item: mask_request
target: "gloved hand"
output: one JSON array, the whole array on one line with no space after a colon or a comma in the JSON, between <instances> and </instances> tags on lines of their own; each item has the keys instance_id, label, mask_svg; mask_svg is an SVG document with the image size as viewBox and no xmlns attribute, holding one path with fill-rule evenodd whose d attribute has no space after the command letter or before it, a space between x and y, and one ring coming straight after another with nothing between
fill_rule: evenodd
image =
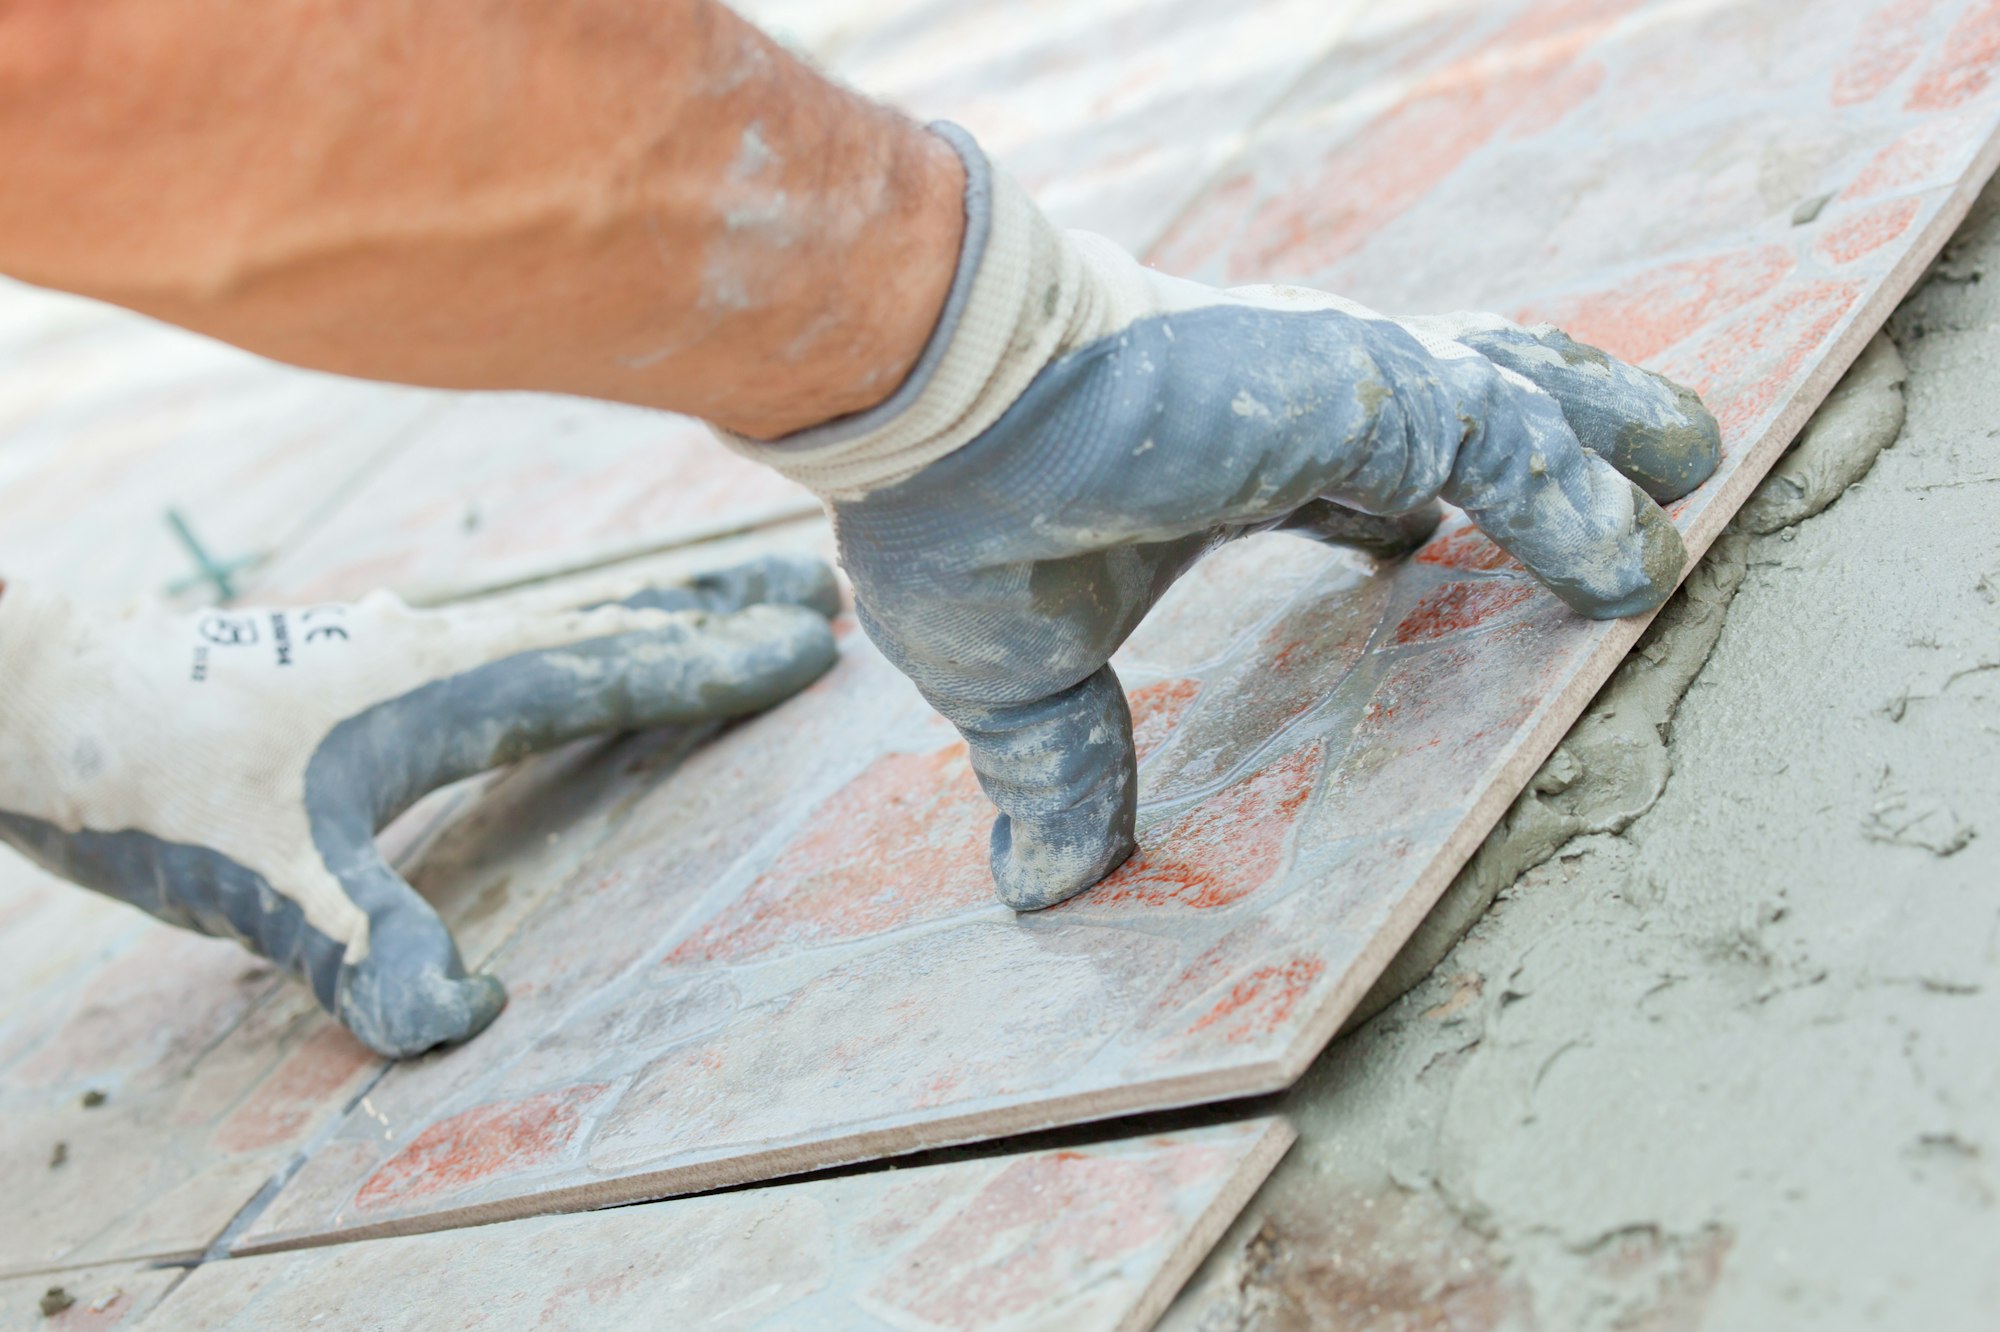
<instances>
[{"instance_id":1,"label":"gloved hand","mask_svg":"<svg viewBox=\"0 0 2000 1332\"><path fill-rule=\"evenodd\" d=\"M116 617L95 616L28 585L0 591L0 836L57 874L124 900L174 924L234 938L307 981L321 1004L378 1054L402 1057L477 1034L505 1004L499 981L466 973L451 936L433 911L379 856L372 834L423 795L446 783L586 735L737 716L772 706L820 676L836 658L827 617L839 608L832 572L816 560L772 558L679 587L655 588L625 604L559 614L412 610L385 593L348 605L183 614L155 607Z\"/></svg>"},{"instance_id":2,"label":"gloved hand","mask_svg":"<svg viewBox=\"0 0 2000 1332\"><path fill-rule=\"evenodd\" d=\"M1524 330L1490 315L1395 322L1331 295L1281 286L1222 291L1150 271L1100 236L1057 232L956 126L937 126L967 164L967 227L958 272L936 331L905 385L877 409L767 443L723 434L725 442L816 489L828 502L863 626L883 651L963 735L984 790L998 807L990 857L1000 899L1020 910L1051 905L1094 883L1133 851L1136 770L1127 701L1107 661L1173 581L1221 542L1277 528L1392 555L1420 543L1435 521L1434 501L1449 500L1582 615L1614 618L1653 610L1673 591L1687 558L1677 532L1656 503L1683 495L1711 474L1720 450L1716 424L1692 393L1545 329Z\"/></svg>"}]
</instances>

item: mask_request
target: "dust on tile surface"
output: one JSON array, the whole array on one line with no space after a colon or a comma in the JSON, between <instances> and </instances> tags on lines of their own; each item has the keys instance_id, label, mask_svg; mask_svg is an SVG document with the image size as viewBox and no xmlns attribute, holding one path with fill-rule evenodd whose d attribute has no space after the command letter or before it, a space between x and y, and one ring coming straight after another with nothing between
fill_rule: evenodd
<instances>
[{"instance_id":1,"label":"dust on tile surface","mask_svg":"<svg viewBox=\"0 0 2000 1332\"><path fill-rule=\"evenodd\" d=\"M1268 1118L1139 1138L786 1184L655 1205L507 1222L500 1225L211 1263L192 1274L145 1325L189 1329L300 1327L336 1309L342 1325L425 1330L499 1316L517 1325L655 1328L668 1308L680 1327L981 1329L1142 1328L1149 1325L1292 1140L1284 1121Z\"/></svg>"},{"instance_id":2,"label":"dust on tile surface","mask_svg":"<svg viewBox=\"0 0 2000 1332\"><path fill-rule=\"evenodd\" d=\"M58 1274L0 1279L0 1332L110 1332L137 1327L180 1278L182 1271L126 1264L83 1268Z\"/></svg>"},{"instance_id":3,"label":"dust on tile surface","mask_svg":"<svg viewBox=\"0 0 2000 1332\"><path fill-rule=\"evenodd\" d=\"M370 1095L390 1127L352 1115L244 1237L250 1249L681 1191L1036 1125L1271 1089L1295 1077L1637 632L1574 620L1478 535L1453 523L1416 559L1391 570L1276 537L1244 543L1188 579L1119 658L1145 740L1140 857L1063 909L1017 920L990 901L983 864L986 813L954 738L855 634L834 676L665 775L615 834L495 959L516 1001L475 1047L393 1071ZM1541 0L1483 7L1377 6L1362 14L1347 47L1261 127L1240 171L1226 172L1160 252L1215 277L1281 265L1325 279L1350 262L1353 294L1394 310L1477 302L1554 315L1702 386L1728 428L1724 472L1676 511L1693 544L1704 546L1949 231L1988 169L2000 94L1951 37L1985 7L1936 5L1910 24L1912 55L1896 76L1853 73L1853 54L1877 7ZM1337 209L1400 160L1412 184L1341 234ZM1521 187L1530 164L1568 161L1591 144L1590 192ZM1519 67L1572 90L1559 104L1520 105ZM1317 250L1257 249L1294 212ZM1700 208L1634 215L1669 179ZM1835 126L1801 149L1784 129L1814 121ZM1831 195L1801 223L1798 194ZM1418 142L1452 149L1445 161L1412 156Z\"/></svg>"},{"instance_id":4,"label":"dust on tile surface","mask_svg":"<svg viewBox=\"0 0 2000 1332\"><path fill-rule=\"evenodd\" d=\"M109 935L91 966L77 968L0 1023L0 1102L10 1127L0 1148L0 1185L9 1201L0 1225L0 1273L34 1272L115 1257L189 1257L202 1251L302 1141L347 1102L341 1094L373 1070L374 1059L337 1027L310 1019L310 1001L279 985L272 968L229 944L142 922ZM77 892L52 883L36 886L60 910ZM47 921L30 921L23 935L40 938Z\"/></svg>"}]
</instances>

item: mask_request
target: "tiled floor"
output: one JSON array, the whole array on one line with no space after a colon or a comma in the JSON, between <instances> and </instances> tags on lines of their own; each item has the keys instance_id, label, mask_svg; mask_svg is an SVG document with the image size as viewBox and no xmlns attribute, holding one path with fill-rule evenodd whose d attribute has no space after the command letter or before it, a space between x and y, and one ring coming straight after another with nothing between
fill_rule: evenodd
<instances>
[{"instance_id":1,"label":"tiled floor","mask_svg":"<svg viewBox=\"0 0 2000 1332\"><path fill-rule=\"evenodd\" d=\"M0 1279L0 1332L110 1332L137 1327L183 1274L178 1268L152 1269L130 1264L86 1268L59 1274Z\"/></svg>"},{"instance_id":2,"label":"tiled floor","mask_svg":"<svg viewBox=\"0 0 2000 1332\"><path fill-rule=\"evenodd\" d=\"M335 515L310 531L250 585L250 597L283 603L351 598L389 586L414 603L438 603L818 513L818 503L802 488L717 446L703 426L686 419L614 404L536 395L460 395L441 408L418 435L366 479Z\"/></svg>"},{"instance_id":3,"label":"tiled floor","mask_svg":"<svg viewBox=\"0 0 2000 1332\"><path fill-rule=\"evenodd\" d=\"M663 774L621 827L494 960L517 1001L477 1046L392 1072L314 1157L245 1235L244 1248L448 1225L460 1218L673 1193L1026 1127L1280 1088L1304 1067L1638 630L1575 620L1476 533L1454 523L1412 562L1389 570L1278 537L1245 542L1187 579L1119 659L1145 738L1140 857L1061 910L1017 919L991 902L983 868L986 809L955 740L857 634L831 678ZM1277 269L1341 280L1390 309L1435 308L1456 280L1471 302L1565 315L1584 332L1697 381L1726 424L1723 474L1677 510L1694 545L1704 544L1948 231L1990 164L2000 93L1959 79L1949 107L1924 92L1957 15L1935 7L1904 79L1859 99L1842 72L1870 7L1751 2L1705 6L1543 0L1478 8L1373 6L1339 55L1275 113L1162 249L1180 265L1230 281ZM1570 163L1591 188L1513 186L1550 163ZM1700 206L1656 216L1637 206L1665 189ZM516 1151L466 1153L503 1124ZM1811 153L1784 126L1819 125ZM1417 145L1457 144L1444 158L1418 160ZM1601 240L1551 245L1567 225ZM1342 212L1359 195L1376 201L1365 218ZM1530 89L1571 88L1558 106ZM1699 56L1725 38L1732 59Z\"/></svg>"},{"instance_id":4,"label":"tiled floor","mask_svg":"<svg viewBox=\"0 0 2000 1332\"><path fill-rule=\"evenodd\" d=\"M198 570L167 524L167 509L180 510L216 560L267 557L340 503L353 482L425 424L441 403L440 395L397 386L358 383L273 365L213 342L68 297L39 292L0 281L0 572L108 606L164 592Z\"/></svg>"},{"instance_id":5,"label":"tiled floor","mask_svg":"<svg viewBox=\"0 0 2000 1332\"><path fill-rule=\"evenodd\" d=\"M1141 858L1071 906L1019 920L991 903L984 867L985 809L953 737L854 631L839 670L795 703L717 738L653 737L558 757L423 812L396 835L467 949L509 981L513 1005L476 1045L388 1073L228 945L182 937L10 867L0 887L0 1195L30 1200L0 1218L0 1273L199 1252L297 1155L306 1164L249 1226L250 1249L685 1191L1048 1124L1280 1087L1305 1065L1637 632L1574 621L1478 535L1455 525L1397 570L1271 537L1230 549L1179 587L1120 658L1145 744ZM1990 167L2000 109L2000 13L1990 1L1403 0L1402 4L1191 6L1179 0L1033 7L957 1L770 6L853 80L972 125L1068 221L1107 230L1169 268L1223 282L1304 278L1398 312L1482 305L1544 318L1701 385L1728 426L1727 469L1676 514L1703 546L1938 246ZM277 551L255 583L268 596L327 597L386 582L427 600L467 594L810 512L801 496L700 443L686 423L553 399L484 401L310 377L67 302L0 303L0 570L111 601L188 573L159 512L177 503L220 557ZM767 539L819 541L811 523Z\"/></svg>"},{"instance_id":6,"label":"tiled floor","mask_svg":"<svg viewBox=\"0 0 2000 1332\"><path fill-rule=\"evenodd\" d=\"M501 1225L180 1268L117 1263L0 1280L0 1332L294 1328L334 1319L342 1327L536 1326L653 1329L669 1310L675 1327L859 1329L884 1326L993 1332L1085 1327L1140 1329L1150 1325L1293 1141L1284 1120L1266 1118L1168 1133L769 1187L642 1207L510 1222Z\"/></svg>"},{"instance_id":7,"label":"tiled floor","mask_svg":"<svg viewBox=\"0 0 2000 1332\"><path fill-rule=\"evenodd\" d=\"M1292 1140L1282 1120L1263 1119L1174 1134L799 1183L658 1204L209 1264L190 1276L143 1325L187 1330L299 1328L332 1311L343 1326L426 1330L455 1324L609 1328L812 1328L815 1332L884 1327L1002 1331L1069 1328L1141 1329L1150 1324Z\"/></svg>"},{"instance_id":8,"label":"tiled floor","mask_svg":"<svg viewBox=\"0 0 2000 1332\"><path fill-rule=\"evenodd\" d=\"M1245 143L1257 122L1309 71L1367 6L1366 0L1264 0L1256 4L1192 3L1188 0L947 0L907 6L840 46L834 68L858 87L904 106L919 116L961 122L1019 178L1058 222L1103 233L1133 250L1144 250Z\"/></svg>"},{"instance_id":9,"label":"tiled floor","mask_svg":"<svg viewBox=\"0 0 2000 1332\"><path fill-rule=\"evenodd\" d=\"M157 925L135 911L73 889L19 863L9 853L0 880L0 1110L9 1125L0 1150L0 1276L123 1258L176 1259L201 1254L270 1179L378 1078L383 1065L318 1010L307 993L237 946ZM563 883L617 810L643 790L646 766L693 737L663 733L550 756L492 780L459 788L411 811L385 838L452 927L468 959L488 958L539 900L533 885Z\"/></svg>"}]
</instances>

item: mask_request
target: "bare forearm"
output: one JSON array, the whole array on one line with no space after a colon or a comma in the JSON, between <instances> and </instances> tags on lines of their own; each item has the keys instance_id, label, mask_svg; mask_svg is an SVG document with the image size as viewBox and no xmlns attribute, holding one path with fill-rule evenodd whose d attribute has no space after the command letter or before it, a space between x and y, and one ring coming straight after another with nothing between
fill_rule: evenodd
<instances>
[{"instance_id":1,"label":"bare forearm","mask_svg":"<svg viewBox=\"0 0 2000 1332\"><path fill-rule=\"evenodd\" d=\"M0 269L27 280L113 301L281 359L340 372L433 385L558 390L690 412L765 437L873 405L894 389L922 349L950 281L961 229L962 172L951 151L908 121L822 79L710 0L261 0L45 0L0 8Z\"/></svg>"}]
</instances>

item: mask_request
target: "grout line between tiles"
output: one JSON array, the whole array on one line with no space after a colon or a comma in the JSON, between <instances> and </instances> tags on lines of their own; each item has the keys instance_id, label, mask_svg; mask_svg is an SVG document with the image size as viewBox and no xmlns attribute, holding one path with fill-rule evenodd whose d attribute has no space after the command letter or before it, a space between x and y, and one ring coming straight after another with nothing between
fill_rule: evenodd
<instances>
[{"instance_id":1,"label":"grout line between tiles","mask_svg":"<svg viewBox=\"0 0 2000 1332\"><path fill-rule=\"evenodd\" d=\"M1105 1119L1058 1124L1001 1137L923 1149L904 1155L877 1158L793 1174L721 1186L663 1199L638 1199L582 1210L615 1210L691 1198L746 1192L799 1183L1023 1155L1043 1151L1073 1149L1257 1119L1279 1114L1286 1089L1226 1100L1208 1101L1165 1109L1134 1112Z\"/></svg>"},{"instance_id":2,"label":"grout line between tiles","mask_svg":"<svg viewBox=\"0 0 2000 1332\"><path fill-rule=\"evenodd\" d=\"M158 1266L184 1266L188 1271L215 1262L425 1234L436 1234L551 1215L572 1215L645 1206L668 1205L685 1200L781 1188L821 1181L1092 1146L1259 1119L1279 1114L1285 1091L1273 1091L1245 1097L1128 1114L1104 1119L1051 1125L1006 1136L932 1148L654 1198L640 1198L594 1206L586 1202L544 1210L466 1219L430 1229L377 1232L365 1228L339 1233L313 1243L261 1248L242 1254L232 1252L233 1243L269 1205L341 1119L335 1120L262 1188L205 1252L183 1264L161 1262ZM379 1080L380 1074L344 1108L342 1119Z\"/></svg>"},{"instance_id":3,"label":"grout line between tiles","mask_svg":"<svg viewBox=\"0 0 2000 1332\"><path fill-rule=\"evenodd\" d=\"M232 1256L231 1250L237 1238L249 1229L318 1150L337 1135L357 1106L370 1095L396 1064L385 1060L345 1104L327 1118L281 1168L273 1174L243 1206L203 1252L186 1265L190 1269Z\"/></svg>"}]
</instances>

